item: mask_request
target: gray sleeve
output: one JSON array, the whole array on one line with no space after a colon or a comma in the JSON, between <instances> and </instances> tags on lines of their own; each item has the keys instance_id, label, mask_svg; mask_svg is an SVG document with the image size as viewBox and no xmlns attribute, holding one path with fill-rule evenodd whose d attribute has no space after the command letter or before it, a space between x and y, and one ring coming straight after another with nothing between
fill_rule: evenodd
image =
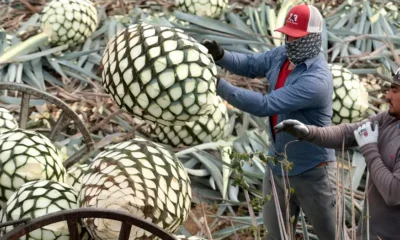
<instances>
[{"instance_id":1,"label":"gray sleeve","mask_svg":"<svg viewBox=\"0 0 400 240\"><path fill-rule=\"evenodd\" d=\"M348 148L353 147L358 145L354 137L354 130L358 128L363 123L354 123L350 124L341 124L336 126L324 127L320 127L307 125L310 132L308 136L304 138L304 139L317 145L322 147L336 149L341 149L344 143L344 148Z\"/></svg>"},{"instance_id":2,"label":"gray sleeve","mask_svg":"<svg viewBox=\"0 0 400 240\"><path fill-rule=\"evenodd\" d=\"M382 112L360 122L354 123L346 123L334 126L326 127L320 127L308 125L307 126L310 132L304 139L317 145L322 147L336 149L341 149L344 143L344 148L348 148L357 146L357 142L354 136L354 132L357 128L363 124L368 121L375 122L373 121L378 121L379 125L383 124L382 123Z\"/></svg>"},{"instance_id":3,"label":"gray sleeve","mask_svg":"<svg viewBox=\"0 0 400 240\"><path fill-rule=\"evenodd\" d=\"M382 197L387 205L390 206L400 205L400 156L397 156L396 163L392 171L389 170L383 162L380 155L378 147L376 143L369 143L360 148L361 151L366 160L370 176Z\"/></svg>"}]
</instances>

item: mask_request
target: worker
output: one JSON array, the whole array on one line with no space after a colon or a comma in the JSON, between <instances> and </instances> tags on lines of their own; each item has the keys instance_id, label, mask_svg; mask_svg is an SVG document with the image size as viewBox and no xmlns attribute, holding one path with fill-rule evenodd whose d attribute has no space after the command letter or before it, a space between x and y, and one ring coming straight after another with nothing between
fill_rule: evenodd
<instances>
[{"instance_id":1,"label":"worker","mask_svg":"<svg viewBox=\"0 0 400 240\"><path fill-rule=\"evenodd\" d=\"M284 179L289 180L290 186L294 191L289 200L290 217L296 219L291 226L295 229L301 208L312 225L316 234L320 240L335 240L336 163L335 151L306 142L297 142L291 143L295 138L289 134L276 135L273 128L277 123L287 119L295 119L308 124L322 127L331 125L332 109L333 78L326 60L321 50L322 41L321 34L323 26L323 17L315 6L305 4L293 6L288 12L284 26L275 30L285 34L285 44L263 53L245 54L223 49L217 42L206 39L202 42L214 59L216 64L235 74L251 78L264 77L269 81L268 95L234 86L220 77L217 81L217 94L233 106L243 111L259 117L269 117L270 123L269 136L271 140L271 146L268 155L272 157L278 157L278 163L269 162L265 170L265 175L263 183L263 196L273 195L271 188L272 181L276 186L279 208L275 204L274 200L267 202L263 208L264 225L267 231L266 239L281 239L279 223L276 209L280 209L285 223L292 219L286 219L285 193ZM282 171L282 161L285 155L288 161L293 163L293 167L287 171Z\"/></svg>"},{"instance_id":2,"label":"worker","mask_svg":"<svg viewBox=\"0 0 400 240\"><path fill-rule=\"evenodd\" d=\"M365 159L370 176L367 184L366 191L368 191L369 216L364 217L361 222L364 228L358 227L357 232L357 239L366 239L368 233L370 240L394 240L400 239L400 67L393 77L390 90L386 96L386 98L390 109L381 112L357 123L348 123L327 127L322 127L307 125L297 120L293 119L285 120L275 126L276 133L287 132L294 136L302 142L309 142L325 148L338 149L342 149L343 143L346 148L358 146ZM365 221L369 221L369 232L365 232L367 226Z\"/></svg>"}]
</instances>

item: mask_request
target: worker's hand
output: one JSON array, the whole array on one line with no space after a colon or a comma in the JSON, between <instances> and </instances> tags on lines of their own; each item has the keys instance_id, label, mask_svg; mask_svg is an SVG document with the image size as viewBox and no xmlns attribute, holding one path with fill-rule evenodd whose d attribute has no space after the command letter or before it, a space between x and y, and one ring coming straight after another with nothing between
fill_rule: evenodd
<instances>
[{"instance_id":1,"label":"worker's hand","mask_svg":"<svg viewBox=\"0 0 400 240\"><path fill-rule=\"evenodd\" d=\"M211 54L214 60L214 61L218 61L218 60L222 59L223 55L224 55L224 51L220 46L215 40L204 39L201 43L203 45L208 49L208 53Z\"/></svg>"},{"instance_id":2,"label":"worker's hand","mask_svg":"<svg viewBox=\"0 0 400 240\"><path fill-rule=\"evenodd\" d=\"M377 123L374 124L374 131L371 127L371 122L368 122L362 125L354 131L354 135L359 147L361 147L369 143L377 143L379 130L379 124Z\"/></svg>"},{"instance_id":3,"label":"worker's hand","mask_svg":"<svg viewBox=\"0 0 400 240\"><path fill-rule=\"evenodd\" d=\"M297 120L289 119L290 120L285 120L275 126L274 129L276 133L283 131L287 132L296 137L301 139L302 138L303 138L309 134L309 132L308 128L304 124Z\"/></svg>"}]
</instances>

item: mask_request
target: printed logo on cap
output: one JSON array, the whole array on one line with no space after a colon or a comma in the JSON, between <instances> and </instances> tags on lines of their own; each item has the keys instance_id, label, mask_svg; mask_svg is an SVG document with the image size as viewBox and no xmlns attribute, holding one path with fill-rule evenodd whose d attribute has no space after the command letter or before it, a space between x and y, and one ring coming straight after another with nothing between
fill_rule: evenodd
<instances>
[{"instance_id":1,"label":"printed logo on cap","mask_svg":"<svg viewBox=\"0 0 400 240\"><path fill-rule=\"evenodd\" d=\"M293 23L297 24L298 15L296 14L290 13L290 15L287 21Z\"/></svg>"}]
</instances>

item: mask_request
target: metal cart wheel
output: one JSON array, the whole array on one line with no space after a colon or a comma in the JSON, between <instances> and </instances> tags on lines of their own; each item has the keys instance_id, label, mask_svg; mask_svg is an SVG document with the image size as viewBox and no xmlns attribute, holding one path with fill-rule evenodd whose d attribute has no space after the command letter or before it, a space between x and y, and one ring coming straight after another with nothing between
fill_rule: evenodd
<instances>
[{"instance_id":1,"label":"metal cart wheel","mask_svg":"<svg viewBox=\"0 0 400 240\"><path fill-rule=\"evenodd\" d=\"M22 225L18 226L0 238L0 240L16 240L35 230L44 226L63 221L67 221L71 240L80 240L77 227L77 222L84 218L95 218L110 219L122 222L118 239L121 240L129 239L131 228L134 226L141 228L153 234L163 240L178 240L174 236L168 233L156 225L152 223L125 213L113 210L109 210L90 208L78 208L80 209L64 210L49 214L29 221Z\"/></svg>"},{"instance_id":2,"label":"metal cart wheel","mask_svg":"<svg viewBox=\"0 0 400 240\"><path fill-rule=\"evenodd\" d=\"M89 131L82 120L79 117L76 112L71 109L65 102L58 98L41 90L34 88L24 84L13 83L7 82L0 82L0 90L9 90L14 91L21 92L21 104L19 120L19 128L25 129L28 118L29 102L32 96L42 99L55 105L60 108L62 112L59 118L51 130L49 137L50 141L54 141L59 133L66 127L68 123L72 120L77 128L81 133L85 142L85 146L64 161L64 165L67 169L73 165L77 162L86 154L90 153L94 148L94 142L91 136Z\"/></svg>"}]
</instances>

